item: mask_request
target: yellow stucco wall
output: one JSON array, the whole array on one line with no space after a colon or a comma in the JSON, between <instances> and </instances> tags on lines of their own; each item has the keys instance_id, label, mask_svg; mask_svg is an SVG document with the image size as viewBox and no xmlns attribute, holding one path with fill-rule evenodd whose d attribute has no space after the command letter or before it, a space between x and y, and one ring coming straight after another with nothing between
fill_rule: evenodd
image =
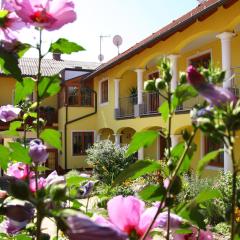
<instances>
[{"instance_id":1,"label":"yellow stucco wall","mask_svg":"<svg viewBox=\"0 0 240 240\"><path fill-rule=\"evenodd\" d=\"M170 54L179 54L178 65L179 72L186 70L189 57L197 55L209 50L212 56L212 60L215 65L221 67L221 41L215 36L220 33L227 31L233 32L238 24L240 24L240 2L238 2L227 9L220 7L217 12L213 13L210 17L202 21L198 21L183 31L176 33L166 40L162 41L150 48L146 49L140 53L128 59L107 71L100 74L94 78L94 87L99 97L99 82L104 79L109 79L109 102L101 106L98 100L98 110L97 114L87 119L75 123L69 126L68 137L70 142L71 132L73 129L84 130L93 130L97 133L104 128L111 128L115 134L123 129L128 127L133 129L139 131L153 127L166 127L160 116L154 116L148 117L117 120L114 117L114 79L121 78L120 85L120 97L125 97L129 96L129 89L134 86L137 86L137 76L134 70L138 68L144 69L144 80L147 80L149 74L156 70L155 64L162 56L166 56ZM173 117L173 122L172 133L180 132L180 130L191 125L189 114L178 114ZM240 56L239 52L240 40L240 36L238 35L232 39L232 66L240 66ZM73 157L67 159L69 167L80 167L85 165L82 159L76 159ZM154 145L145 150L145 155L152 158L157 157L156 151L157 147L157 142ZM192 167L194 168L200 157L200 146L194 156ZM198 146L200 145L200 134L197 134L195 141ZM71 155L71 145L68 141L68 154ZM210 175L214 174L214 170L208 170L205 174ZM79 109L74 108L72 115L76 115ZM59 128L62 129L62 120L59 120ZM62 108L59 116L62 116ZM64 163L62 159L61 164ZM240 141L238 138L236 141Z\"/></svg>"}]
</instances>

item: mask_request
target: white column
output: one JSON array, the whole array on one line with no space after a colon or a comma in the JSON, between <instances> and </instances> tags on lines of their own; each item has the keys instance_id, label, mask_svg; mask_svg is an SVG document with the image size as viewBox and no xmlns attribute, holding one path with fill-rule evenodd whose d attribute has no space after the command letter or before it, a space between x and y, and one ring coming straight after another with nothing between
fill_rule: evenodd
<instances>
[{"instance_id":1,"label":"white column","mask_svg":"<svg viewBox=\"0 0 240 240\"><path fill-rule=\"evenodd\" d=\"M143 75L144 69L136 69L135 71L137 74L137 87L138 95L137 93L138 101L138 105L142 104L143 102Z\"/></svg>"},{"instance_id":2,"label":"white column","mask_svg":"<svg viewBox=\"0 0 240 240\"><path fill-rule=\"evenodd\" d=\"M201 131L200 138L200 153L201 157L200 155L201 159L204 157L205 153L205 137L203 133Z\"/></svg>"},{"instance_id":3,"label":"white column","mask_svg":"<svg viewBox=\"0 0 240 240\"><path fill-rule=\"evenodd\" d=\"M175 147L179 142L179 135L171 135L171 139L172 147Z\"/></svg>"},{"instance_id":4,"label":"white column","mask_svg":"<svg viewBox=\"0 0 240 240\"><path fill-rule=\"evenodd\" d=\"M115 109L119 109L119 102L120 90L119 85L120 87L120 79L114 79L114 83L115 95Z\"/></svg>"},{"instance_id":5,"label":"white column","mask_svg":"<svg viewBox=\"0 0 240 240\"><path fill-rule=\"evenodd\" d=\"M121 137L120 139L121 135L122 134L114 134L115 138L115 145L118 147L122 146L121 145Z\"/></svg>"},{"instance_id":6,"label":"white column","mask_svg":"<svg viewBox=\"0 0 240 240\"><path fill-rule=\"evenodd\" d=\"M232 162L230 154L228 153L226 145L224 145L224 171L225 173L229 171L232 172L233 170Z\"/></svg>"},{"instance_id":7,"label":"white column","mask_svg":"<svg viewBox=\"0 0 240 240\"><path fill-rule=\"evenodd\" d=\"M216 36L221 40L222 58L222 69L227 72L226 73L225 79L223 83L223 87L226 88L230 88L231 86L231 81L228 80L231 78L231 40L235 35L234 33L230 32L224 32Z\"/></svg>"},{"instance_id":8,"label":"white column","mask_svg":"<svg viewBox=\"0 0 240 240\"><path fill-rule=\"evenodd\" d=\"M176 89L178 81L178 61L179 55L173 54L171 55L168 56L168 57L170 61L171 67L171 72L172 76L171 87L172 91L174 91Z\"/></svg>"},{"instance_id":9,"label":"white column","mask_svg":"<svg viewBox=\"0 0 240 240\"><path fill-rule=\"evenodd\" d=\"M101 139L101 134L97 134L96 138L96 142L99 142Z\"/></svg>"},{"instance_id":10,"label":"white column","mask_svg":"<svg viewBox=\"0 0 240 240\"><path fill-rule=\"evenodd\" d=\"M138 160L144 160L144 148L140 148L138 151Z\"/></svg>"}]
</instances>

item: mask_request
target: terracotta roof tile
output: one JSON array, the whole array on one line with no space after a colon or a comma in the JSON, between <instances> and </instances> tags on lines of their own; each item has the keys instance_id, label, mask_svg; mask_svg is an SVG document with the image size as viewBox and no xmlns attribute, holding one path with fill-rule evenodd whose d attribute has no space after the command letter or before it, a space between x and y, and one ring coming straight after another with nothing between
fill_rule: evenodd
<instances>
[{"instance_id":1,"label":"terracotta roof tile","mask_svg":"<svg viewBox=\"0 0 240 240\"><path fill-rule=\"evenodd\" d=\"M57 74L62 71L62 70L67 68L74 69L79 69L92 70L96 69L99 65L99 63L91 62L76 61L62 60L58 61L53 59L43 59L42 61L41 72L43 76L49 76ZM36 76L38 71L38 59L36 58L22 58L19 61L19 65L23 76Z\"/></svg>"},{"instance_id":2,"label":"terracotta roof tile","mask_svg":"<svg viewBox=\"0 0 240 240\"><path fill-rule=\"evenodd\" d=\"M85 78L91 78L96 76L96 75L109 69L140 52L146 48L146 47L150 47L162 40L166 39L170 36L178 31L184 30L187 27L195 22L198 18L204 16L206 11L215 10L220 6L225 5L229 5L239 0L208 0L201 4L200 4L195 8L189 12L177 19L172 21L172 22L146 38L133 46L119 55L105 63L100 65L94 72ZM212 15L208 13L207 17Z\"/></svg>"}]
</instances>

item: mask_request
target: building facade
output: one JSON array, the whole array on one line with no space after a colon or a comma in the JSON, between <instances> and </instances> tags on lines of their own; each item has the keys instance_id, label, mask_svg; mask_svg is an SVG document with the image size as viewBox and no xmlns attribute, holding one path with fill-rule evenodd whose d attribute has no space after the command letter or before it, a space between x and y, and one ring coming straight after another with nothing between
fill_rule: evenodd
<instances>
[{"instance_id":1,"label":"building facade","mask_svg":"<svg viewBox=\"0 0 240 240\"><path fill-rule=\"evenodd\" d=\"M109 139L119 145L129 144L134 133L145 130L155 130L160 131L165 128L165 124L157 110L163 101L157 93L146 93L143 89L144 81L158 77L157 63L163 57L167 57L171 60L172 80L172 88L177 87L180 71L186 71L188 65L192 64L196 66L207 66L210 62L226 71L226 77L222 86L231 89L235 94L239 95L240 80L240 0L207 0L191 11L108 62L100 66L90 74L74 78L70 80L61 97L65 102L59 107L58 116L58 123L59 129L62 133L63 149L60 154L59 163L62 169L81 168L89 167L86 162L86 149L98 140ZM190 109L196 104L200 102L202 98L196 97L179 108L173 118L172 142L175 146L181 139L180 132L186 128L191 129ZM138 151L138 159L162 159L165 143L164 138L160 137L153 145ZM206 153L221 146L217 145L198 132L195 141L198 147L191 166L194 169L198 160ZM206 174L212 174L220 170L231 170L231 162L228 154L224 153L207 167ZM240 155L236 148L236 155ZM237 136L236 143L240 142ZM88 92L83 93L86 88Z\"/></svg>"}]
</instances>

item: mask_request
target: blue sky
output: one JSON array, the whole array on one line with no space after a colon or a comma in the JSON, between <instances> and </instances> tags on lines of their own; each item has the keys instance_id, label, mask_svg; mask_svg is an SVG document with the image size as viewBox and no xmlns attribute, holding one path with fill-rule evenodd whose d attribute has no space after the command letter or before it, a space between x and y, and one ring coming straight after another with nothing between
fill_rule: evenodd
<instances>
[{"instance_id":1,"label":"blue sky","mask_svg":"<svg viewBox=\"0 0 240 240\"><path fill-rule=\"evenodd\" d=\"M113 57L117 54L117 48L113 45L112 40L113 36L117 34L121 35L123 39L123 43L120 49L120 53L164 26L198 5L197 0L74 0L78 17L77 21L71 24L66 25L60 30L49 33L47 32L44 33L45 45L48 45L51 41L55 41L60 37L64 37L81 45L86 49L86 51L68 56L64 54L63 59L67 59L83 61L98 61L99 49L99 35L111 35L111 37L103 39L102 50L105 57L105 61ZM36 41L35 33L29 34L29 30L21 32L21 39L27 42L32 42ZM35 56L35 52L31 52L28 56Z\"/></svg>"}]
</instances>

